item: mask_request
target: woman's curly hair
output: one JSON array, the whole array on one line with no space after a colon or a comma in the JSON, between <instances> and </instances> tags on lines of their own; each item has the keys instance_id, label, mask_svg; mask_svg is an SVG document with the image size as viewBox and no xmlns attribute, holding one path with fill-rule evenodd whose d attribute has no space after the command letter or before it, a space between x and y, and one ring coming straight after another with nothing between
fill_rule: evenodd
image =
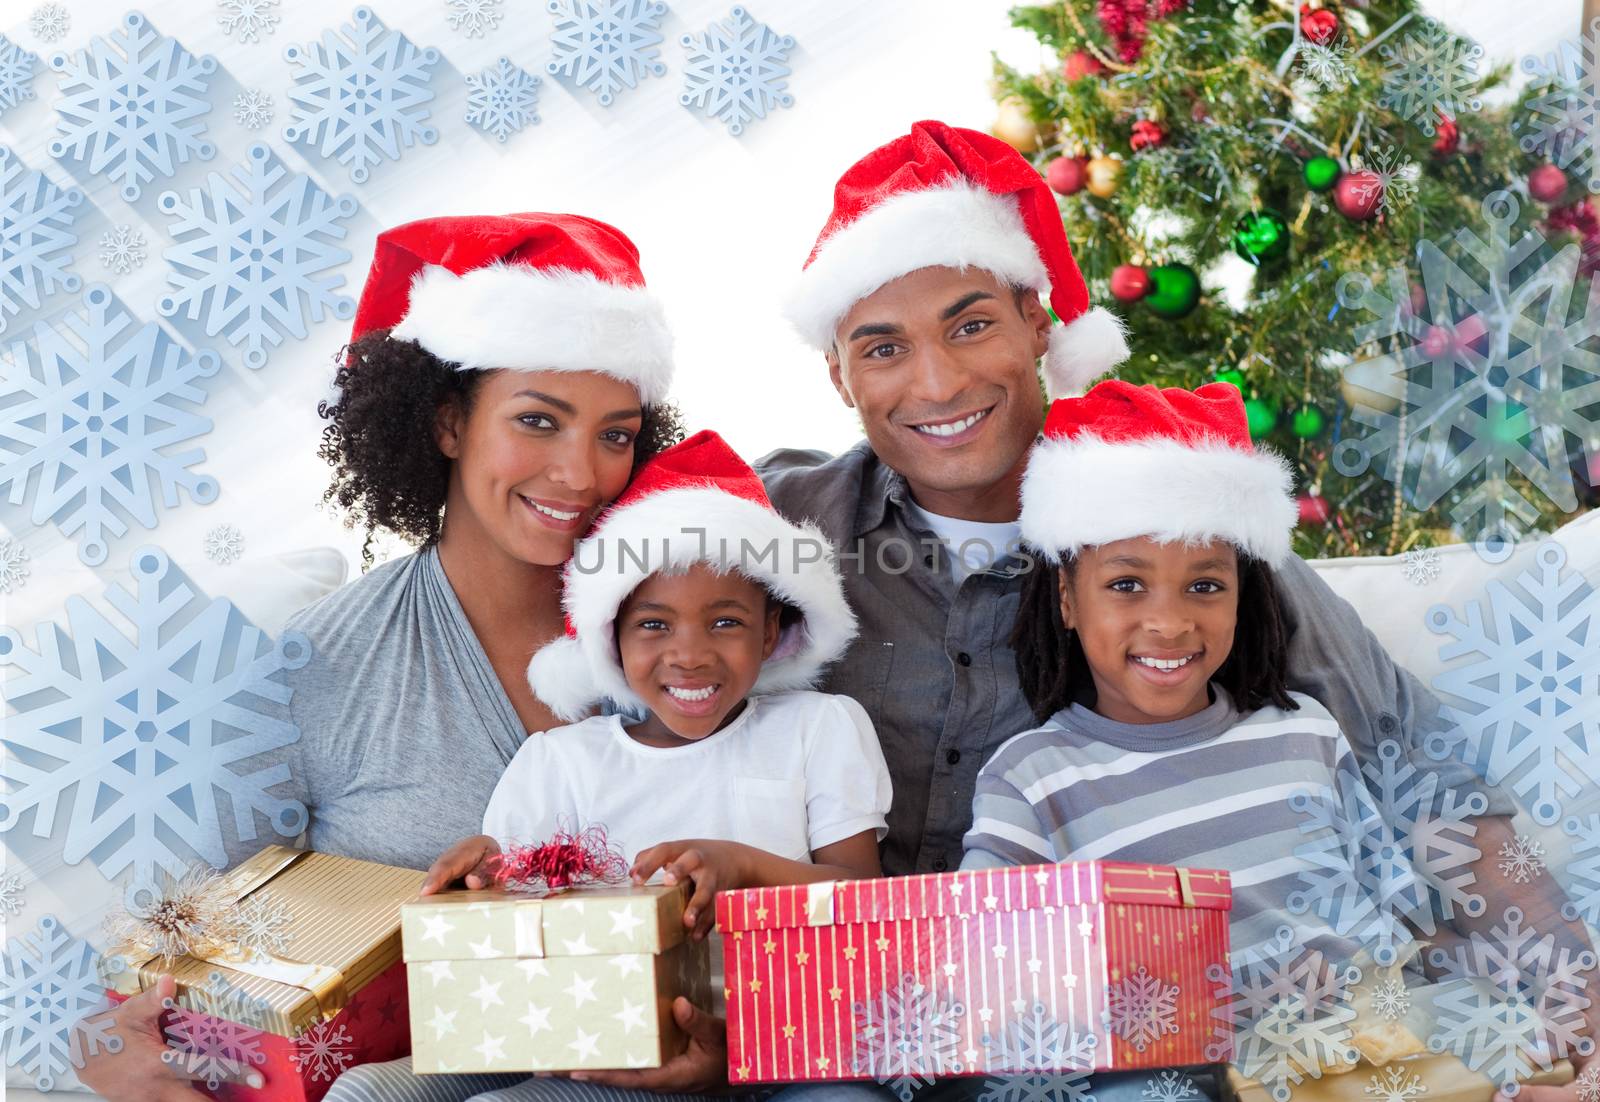
<instances>
[{"instance_id":1,"label":"woman's curly hair","mask_svg":"<svg viewBox=\"0 0 1600 1102\"><path fill-rule=\"evenodd\" d=\"M345 348L335 377L336 399L318 404L318 413L326 421L318 454L334 468L333 479L323 498L343 511L348 526L366 528L363 561L371 562L370 546L374 529L384 528L421 547L438 540L452 461L439 450L434 433L439 408L454 401L467 413L486 371L463 371L431 354L415 342L391 339L387 329L368 333ZM679 411L669 402L645 408L640 432L635 441L634 470L651 457L684 438Z\"/></svg>"}]
</instances>

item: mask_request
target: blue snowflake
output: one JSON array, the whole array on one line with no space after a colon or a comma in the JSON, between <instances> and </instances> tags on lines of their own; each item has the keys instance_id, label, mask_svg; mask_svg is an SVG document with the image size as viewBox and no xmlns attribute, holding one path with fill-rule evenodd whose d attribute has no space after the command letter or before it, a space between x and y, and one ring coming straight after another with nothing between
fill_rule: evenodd
<instances>
[{"instance_id":1,"label":"blue snowflake","mask_svg":"<svg viewBox=\"0 0 1600 1102\"><path fill-rule=\"evenodd\" d=\"M1480 110L1478 66L1484 52L1480 45L1459 36L1432 19L1423 19L1419 28L1409 31L1395 43L1383 43L1379 48L1385 67L1383 88L1377 100L1378 105L1416 123L1427 135L1433 136L1440 116L1459 117L1463 112Z\"/></svg>"},{"instance_id":2,"label":"blue snowflake","mask_svg":"<svg viewBox=\"0 0 1600 1102\"><path fill-rule=\"evenodd\" d=\"M83 160L90 175L107 175L121 183L121 196L131 202L139 198L143 183L158 174L169 177L192 156L208 161L214 154L214 146L204 138L208 83L218 64L211 55L193 56L174 39L160 36L138 12L129 12L109 40L96 36L87 50L53 55L49 65L63 77L56 106L60 119L50 151L55 158Z\"/></svg>"},{"instance_id":3,"label":"blue snowflake","mask_svg":"<svg viewBox=\"0 0 1600 1102\"><path fill-rule=\"evenodd\" d=\"M24 304L37 310L43 298L58 288L75 293L82 284L79 276L65 271L78 238L72 231L75 216L73 211L84 199L79 189L62 190L51 183L42 173L25 169L10 149L0 146L0 334L6 330L8 317L17 313Z\"/></svg>"},{"instance_id":4,"label":"blue snowflake","mask_svg":"<svg viewBox=\"0 0 1600 1102\"><path fill-rule=\"evenodd\" d=\"M168 281L174 291L158 301L157 312L169 318L180 312L191 321L203 317L207 337L225 335L232 346L245 346L245 366L257 370L266 364L269 348L280 343L286 333L302 340L307 334L306 315L320 322L328 311L346 321L354 315L354 299L335 293L346 281L335 269L350 260L350 253L336 244L347 235L342 221L356 214L357 202L353 196L330 197L307 176L287 170L265 144L254 144L247 150L246 163L233 169L234 186L218 172L209 173L207 189L191 188L186 199L171 190L160 195L159 208L174 219L168 230L176 244L162 253L170 266Z\"/></svg>"},{"instance_id":5,"label":"blue snowflake","mask_svg":"<svg viewBox=\"0 0 1600 1102\"><path fill-rule=\"evenodd\" d=\"M135 590L108 584L105 599L135 629L132 641L80 595L67 598L68 631L51 622L38 625L35 652L13 628L0 629L0 664L21 670L3 683L6 701L16 712L8 719L7 742L20 750L0 763L0 779L7 783L0 834L17 828L32 811L34 835L47 837L56 821L58 803L74 791L61 859L71 865L89 857L109 880L131 869L130 905L159 893L159 870L180 877L196 856L219 868L228 862L217 797L224 794L233 814L232 836L245 843L257 838L257 814L265 817L273 833L293 840L308 822L305 806L271 791L291 778L281 752L299 739L299 729L280 716L293 691L278 675L304 666L311 654L306 637L289 631L273 644L225 598L207 600L196 593L159 548L145 546L131 555Z\"/></svg>"},{"instance_id":6,"label":"blue snowflake","mask_svg":"<svg viewBox=\"0 0 1600 1102\"><path fill-rule=\"evenodd\" d=\"M35 69L39 60L37 55L12 42L4 35L0 33L0 115L10 108L18 105L21 101L33 99L35 94L32 85Z\"/></svg>"},{"instance_id":7,"label":"blue snowflake","mask_svg":"<svg viewBox=\"0 0 1600 1102\"><path fill-rule=\"evenodd\" d=\"M325 31L320 40L305 47L289 46L284 58L301 69L289 94L294 116L283 132L285 141L318 148L322 157L336 156L356 184L367 181L371 166L386 158L396 160L418 141L431 146L437 139L437 130L426 125L434 95L431 70L441 57L435 48L419 49L403 35L386 29L369 7L358 7L340 33Z\"/></svg>"},{"instance_id":8,"label":"blue snowflake","mask_svg":"<svg viewBox=\"0 0 1600 1102\"><path fill-rule=\"evenodd\" d=\"M502 57L496 65L466 77L469 92L468 109L465 121L488 133L494 134L500 142L505 142L510 133L539 122L537 99L541 80Z\"/></svg>"},{"instance_id":9,"label":"blue snowflake","mask_svg":"<svg viewBox=\"0 0 1600 1102\"><path fill-rule=\"evenodd\" d=\"M1428 630L1453 640L1438 652L1445 662L1472 655L1472 661L1447 667L1433 679L1450 729L1427 737L1427 752L1438 761L1454 755L1464 759L1493 784L1506 783L1527 805L1536 822L1547 826L1560 820L1562 799L1600 781L1600 597L1579 573L1562 576L1567 552L1552 539L1536 548L1533 565L1518 576L1516 588L1496 579L1487 582L1488 619L1482 601L1468 601L1462 620L1446 605L1436 605L1427 612Z\"/></svg>"},{"instance_id":10,"label":"blue snowflake","mask_svg":"<svg viewBox=\"0 0 1600 1102\"><path fill-rule=\"evenodd\" d=\"M1570 899L1562 908L1563 915L1569 922L1580 918L1591 926L1600 926L1600 815L1591 815L1584 819L1569 817L1563 825L1564 831L1576 840L1573 846L1574 860L1566 866L1563 886Z\"/></svg>"},{"instance_id":11,"label":"blue snowflake","mask_svg":"<svg viewBox=\"0 0 1600 1102\"><path fill-rule=\"evenodd\" d=\"M787 92L788 56L796 41L790 36L779 36L768 26L753 19L744 7L734 6L727 23L712 22L703 34L685 34L681 40L689 55L680 102L726 124L731 135L740 135L748 123L765 117L770 108L792 106L794 97Z\"/></svg>"},{"instance_id":12,"label":"blue snowflake","mask_svg":"<svg viewBox=\"0 0 1600 1102\"><path fill-rule=\"evenodd\" d=\"M942 1074L961 1072L962 1068L959 1055L960 1023L965 1011L961 1003L943 997L908 973L895 985L888 986L870 1001L853 1005L856 1028L853 1070L857 1074L874 1076L903 1102L909 1102L916 1092Z\"/></svg>"},{"instance_id":13,"label":"blue snowflake","mask_svg":"<svg viewBox=\"0 0 1600 1102\"><path fill-rule=\"evenodd\" d=\"M1537 510L1507 478L1514 469L1563 511L1577 509L1577 493L1566 443L1570 433L1600 459L1600 420L1591 411L1600 401L1600 354L1590 348L1600 330L1600 303L1590 303L1588 280L1577 284L1581 248L1574 243L1554 252L1537 232L1510 239L1519 211L1518 199L1504 191L1491 194L1481 205L1489 239L1464 226L1442 245L1425 240L1417 245L1426 310L1414 311L1410 304L1410 278L1404 268L1394 267L1379 286L1360 274L1346 274L1338 283L1340 305L1369 312L1375 319L1354 327L1354 341L1363 348L1388 347L1358 359L1345 371L1348 382L1383 397L1375 404L1357 403L1351 417L1374 431L1364 437L1343 439L1334 449L1333 465L1346 476L1358 476L1386 452L1382 476L1402 488L1417 508L1431 509L1448 491L1453 522L1472 540L1516 533L1516 523L1537 520Z\"/></svg>"},{"instance_id":14,"label":"blue snowflake","mask_svg":"<svg viewBox=\"0 0 1600 1102\"><path fill-rule=\"evenodd\" d=\"M47 915L40 919L34 932L7 942L0 979L0 1045L4 1048L7 1066L21 1068L39 1090L50 1091L70 1068L82 1066L86 1058L103 1049L114 1054L122 1049L122 1040L112 1032L109 1017L90 1018L95 1011L110 1007L100 975L100 955L88 942L70 936L57 918Z\"/></svg>"},{"instance_id":15,"label":"blue snowflake","mask_svg":"<svg viewBox=\"0 0 1600 1102\"><path fill-rule=\"evenodd\" d=\"M33 340L13 343L10 360L0 354L0 484L10 486L10 503L20 504L34 483L32 523L55 522L67 536L79 538L79 559L92 567L106 561L109 537L125 533L127 515L149 529L157 524L155 493L159 489L166 508L178 506L180 489L201 505L216 499L218 482L190 469L205 458L201 449L173 451L211 430L211 421L193 410L207 397L201 381L216 375L221 361L209 350L190 357L153 322L141 324L116 301L106 286L95 283L84 293L85 314L73 311L50 324L38 323Z\"/></svg>"},{"instance_id":16,"label":"blue snowflake","mask_svg":"<svg viewBox=\"0 0 1600 1102\"><path fill-rule=\"evenodd\" d=\"M1521 65L1536 93L1528 101L1529 113L1520 142L1523 151L1546 159L1564 170L1575 166L1586 178L1589 191L1600 192L1600 160L1594 144L1594 129L1600 125L1600 96L1594 86L1600 72L1600 18L1591 22L1588 33L1575 40L1564 40L1553 53L1543 58L1524 57Z\"/></svg>"},{"instance_id":17,"label":"blue snowflake","mask_svg":"<svg viewBox=\"0 0 1600 1102\"><path fill-rule=\"evenodd\" d=\"M1549 1072L1555 1060L1593 1052L1596 1043L1586 1035L1584 1012L1590 1005L1584 974L1597 966L1593 950L1557 946L1555 937L1524 926L1521 910L1511 906L1489 937L1473 929L1468 942L1451 950L1430 949L1429 964L1444 977L1433 998L1438 1031L1427 1039L1433 1052L1451 1051L1473 1070L1489 1076L1508 1096L1518 1093L1518 1081L1530 1078L1538 1068Z\"/></svg>"},{"instance_id":18,"label":"blue snowflake","mask_svg":"<svg viewBox=\"0 0 1600 1102\"><path fill-rule=\"evenodd\" d=\"M661 76L667 69L659 59L661 18L667 13L667 5L653 0L549 0L548 9L557 21L552 40L555 57L546 67L551 75L571 77L578 86L592 89L602 106L609 106L624 87L633 89L644 75Z\"/></svg>"},{"instance_id":19,"label":"blue snowflake","mask_svg":"<svg viewBox=\"0 0 1600 1102\"><path fill-rule=\"evenodd\" d=\"M1037 1004L1004 1025L998 1036L985 1034L981 1039L985 1047L985 1070L1000 1077L986 1079L978 1102L1095 1102L1090 1090L1099 1038L1092 1033L1077 1033L1050 1015L1042 1004Z\"/></svg>"},{"instance_id":20,"label":"blue snowflake","mask_svg":"<svg viewBox=\"0 0 1600 1102\"><path fill-rule=\"evenodd\" d=\"M1304 888L1291 893L1285 903L1292 914L1316 913L1339 935L1358 938L1382 967L1397 962L1401 949L1413 942L1411 925L1432 936L1438 919L1453 919L1458 910L1471 917L1484 913L1484 899L1470 890L1475 878L1470 866L1482 855L1473 843L1477 829L1473 819L1487 811L1487 797L1476 791L1463 800L1451 789L1440 789L1436 774L1418 770L1405 756L1398 741L1386 740L1361 768L1367 782L1342 769L1334 786L1294 793L1289 805L1304 817L1299 830L1311 839L1294 851L1308 866L1298 874Z\"/></svg>"}]
</instances>

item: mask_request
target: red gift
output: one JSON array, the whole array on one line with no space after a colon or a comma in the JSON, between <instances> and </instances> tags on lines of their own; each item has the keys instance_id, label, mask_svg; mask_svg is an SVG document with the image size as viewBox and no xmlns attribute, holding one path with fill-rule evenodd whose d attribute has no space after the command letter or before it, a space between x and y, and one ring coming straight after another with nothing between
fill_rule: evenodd
<instances>
[{"instance_id":1,"label":"red gift","mask_svg":"<svg viewBox=\"0 0 1600 1102\"><path fill-rule=\"evenodd\" d=\"M733 1083L843 1080L1166 1067L1226 1060L1231 1053L1231 1031L1213 1031L1212 1011L1227 994L1206 972L1227 976L1229 873L1112 862L1082 862L722 892L718 897L718 924L724 935L730 1079Z\"/></svg>"}]
</instances>

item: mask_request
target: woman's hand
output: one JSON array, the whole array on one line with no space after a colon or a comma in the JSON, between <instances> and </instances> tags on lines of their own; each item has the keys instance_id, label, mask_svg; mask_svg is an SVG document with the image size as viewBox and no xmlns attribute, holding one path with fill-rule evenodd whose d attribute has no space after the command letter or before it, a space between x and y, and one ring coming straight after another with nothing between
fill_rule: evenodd
<instances>
[{"instance_id":1,"label":"woman's hand","mask_svg":"<svg viewBox=\"0 0 1600 1102\"><path fill-rule=\"evenodd\" d=\"M622 1089L639 1089L666 1092L703 1092L727 1083L726 1021L696 1008L685 998L679 995L672 1004L673 1018L688 1037L687 1049L658 1068L642 1070L590 1071L572 1072L570 1079L598 1083Z\"/></svg>"},{"instance_id":2,"label":"woman's hand","mask_svg":"<svg viewBox=\"0 0 1600 1102\"><path fill-rule=\"evenodd\" d=\"M488 835L479 835L457 842L444 852L430 867L420 893L425 896L442 890L458 880L464 879L467 889L478 890L495 884L493 862L501 853L498 842Z\"/></svg>"},{"instance_id":3,"label":"woman's hand","mask_svg":"<svg viewBox=\"0 0 1600 1102\"><path fill-rule=\"evenodd\" d=\"M182 1059L167 1060L162 1057L170 1050L160 1024L164 999L176 998L176 983L172 976L163 974L155 985L123 1002L105 1015L111 1019L110 1034L122 1042L115 1053L103 1046L96 1055L88 1057L77 1075L81 1083L111 1102L196 1102L201 1097L189 1082L209 1077L188 1072ZM233 1076L221 1076L227 1081L258 1088L265 1084L260 1072L248 1068Z\"/></svg>"},{"instance_id":4,"label":"woman's hand","mask_svg":"<svg viewBox=\"0 0 1600 1102\"><path fill-rule=\"evenodd\" d=\"M658 844L639 853L630 871L634 883L644 883L659 869L665 869L664 882L670 886L686 879L692 881L695 889L683 915L684 925L691 928L695 940L703 939L711 928L715 915L714 902L717 891L743 887L749 879L748 869L750 848L737 843L705 840L680 840Z\"/></svg>"}]
</instances>

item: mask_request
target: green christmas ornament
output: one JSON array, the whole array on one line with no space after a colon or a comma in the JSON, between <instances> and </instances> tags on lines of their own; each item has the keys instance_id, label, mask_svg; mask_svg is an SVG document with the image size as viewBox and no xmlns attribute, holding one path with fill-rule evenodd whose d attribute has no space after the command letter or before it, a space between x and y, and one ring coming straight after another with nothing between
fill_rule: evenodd
<instances>
[{"instance_id":1,"label":"green christmas ornament","mask_svg":"<svg viewBox=\"0 0 1600 1102\"><path fill-rule=\"evenodd\" d=\"M1259 438L1271 432L1277 423L1277 412L1268 404L1259 398L1252 398L1245 401L1248 430L1252 438Z\"/></svg>"},{"instance_id":2,"label":"green christmas ornament","mask_svg":"<svg viewBox=\"0 0 1600 1102\"><path fill-rule=\"evenodd\" d=\"M1326 156L1318 156L1307 161L1303 171L1306 184L1314 191L1323 192L1333 187L1341 173L1340 166L1334 158Z\"/></svg>"},{"instance_id":3,"label":"green christmas ornament","mask_svg":"<svg viewBox=\"0 0 1600 1102\"><path fill-rule=\"evenodd\" d=\"M1154 313L1163 318L1173 320L1181 319L1190 313L1198 304L1200 296L1200 285L1198 277L1194 270L1185 264L1175 263L1150 268L1148 273L1151 281L1151 289L1144 301Z\"/></svg>"},{"instance_id":4,"label":"green christmas ornament","mask_svg":"<svg viewBox=\"0 0 1600 1102\"><path fill-rule=\"evenodd\" d=\"M1320 435L1325 427L1326 419L1323 411L1313 404L1307 404L1297 409L1292 416L1291 429L1296 438L1311 439Z\"/></svg>"},{"instance_id":5,"label":"green christmas ornament","mask_svg":"<svg viewBox=\"0 0 1600 1102\"><path fill-rule=\"evenodd\" d=\"M1237 221L1232 241L1235 252L1244 259L1255 265L1280 258L1287 253L1290 241L1288 224L1281 216L1269 209L1246 214Z\"/></svg>"},{"instance_id":6,"label":"green christmas ornament","mask_svg":"<svg viewBox=\"0 0 1600 1102\"><path fill-rule=\"evenodd\" d=\"M1214 381L1231 384L1242 393L1245 385L1245 376L1241 371L1234 369L1227 369L1216 374Z\"/></svg>"}]
</instances>

